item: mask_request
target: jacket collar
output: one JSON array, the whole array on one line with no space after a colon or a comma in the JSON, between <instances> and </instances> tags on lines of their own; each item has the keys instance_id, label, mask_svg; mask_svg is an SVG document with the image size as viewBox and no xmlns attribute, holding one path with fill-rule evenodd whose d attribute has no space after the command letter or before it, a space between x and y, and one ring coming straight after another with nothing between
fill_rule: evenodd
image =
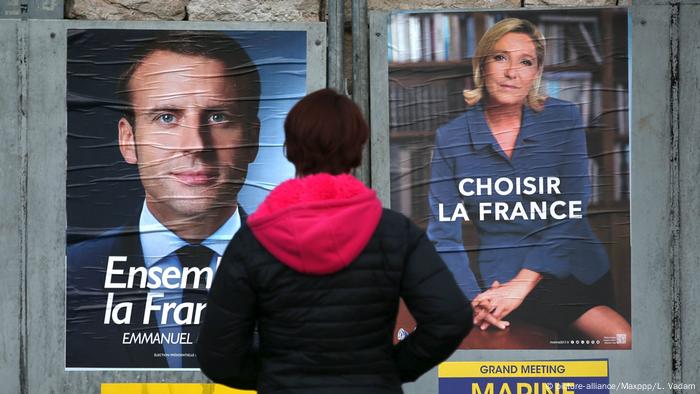
<instances>
[{"instance_id":1,"label":"jacket collar","mask_svg":"<svg viewBox=\"0 0 700 394\"><path fill-rule=\"evenodd\" d=\"M479 102L467 112L467 129L469 141L475 149L479 150L490 147L495 151L503 154L502 150L500 146L493 135L485 117L485 113L481 102ZM522 111L521 127L516 144L517 148L521 143L531 139L536 131L535 122L536 113L528 106L524 104Z\"/></svg>"},{"instance_id":2,"label":"jacket collar","mask_svg":"<svg viewBox=\"0 0 700 394\"><path fill-rule=\"evenodd\" d=\"M182 239L155 218L148 208L147 204L144 200L139 222L139 227L140 239L143 250L144 263L146 267L151 267L163 258L170 255L182 247L188 245L188 242ZM221 227L200 243L215 252L218 256L222 256L229 242L241 226L242 223L245 219L239 204L237 208L234 212Z\"/></svg>"}]
</instances>

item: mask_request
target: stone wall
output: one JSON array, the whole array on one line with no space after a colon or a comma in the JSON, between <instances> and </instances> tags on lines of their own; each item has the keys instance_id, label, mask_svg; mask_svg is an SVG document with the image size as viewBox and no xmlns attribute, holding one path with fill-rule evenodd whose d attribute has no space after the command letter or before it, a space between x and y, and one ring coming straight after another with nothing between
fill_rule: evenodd
<instances>
[{"instance_id":1,"label":"stone wall","mask_svg":"<svg viewBox=\"0 0 700 394\"><path fill-rule=\"evenodd\" d=\"M107 20L182 20L205 21L295 21L299 22L322 21L326 19L327 0L149 0L67 0L65 15L70 19ZM504 8L556 6L582 6L627 5L630 0L460 0L410 0L406 1L390 0L368 0L368 10L424 9L489 8ZM346 0L346 19L350 20L350 8L351 0Z\"/></svg>"}]
</instances>

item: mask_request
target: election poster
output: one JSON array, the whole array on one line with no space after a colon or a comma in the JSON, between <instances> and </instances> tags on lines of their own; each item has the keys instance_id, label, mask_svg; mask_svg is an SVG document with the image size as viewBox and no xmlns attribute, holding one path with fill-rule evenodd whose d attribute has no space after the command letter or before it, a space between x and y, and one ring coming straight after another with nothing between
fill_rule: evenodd
<instances>
[{"instance_id":1,"label":"election poster","mask_svg":"<svg viewBox=\"0 0 700 394\"><path fill-rule=\"evenodd\" d=\"M67 51L67 136L66 368L70 370L99 369L198 369L194 347L201 318L206 312L206 297L221 256L232 237L273 187L294 175L294 169L283 154L283 123L289 109L307 93L306 31L213 31L101 29L69 29Z\"/></svg>"},{"instance_id":2,"label":"election poster","mask_svg":"<svg viewBox=\"0 0 700 394\"><path fill-rule=\"evenodd\" d=\"M445 362L438 367L439 394L448 394L469 393L476 394L607 394L616 389L618 385L610 383L608 360L577 360L551 361L505 361L467 362Z\"/></svg>"},{"instance_id":3,"label":"election poster","mask_svg":"<svg viewBox=\"0 0 700 394\"><path fill-rule=\"evenodd\" d=\"M631 349L630 251L629 114L628 14L626 8L589 8L585 9L515 10L480 12L400 12L391 14L388 29L391 207L407 215L425 231L473 307L475 327L460 346L469 349ZM396 341L410 333L416 325L403 306L397 322Z\"/></svg>"}]
</instances>

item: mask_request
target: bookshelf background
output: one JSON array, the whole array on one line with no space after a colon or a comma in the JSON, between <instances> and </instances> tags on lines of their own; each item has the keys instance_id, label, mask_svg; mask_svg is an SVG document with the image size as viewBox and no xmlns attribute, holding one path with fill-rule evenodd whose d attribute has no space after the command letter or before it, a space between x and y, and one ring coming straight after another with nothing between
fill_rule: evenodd
<instances>
[{"instance_id":1,"label":"bookshelf background","mask_svg":"<svg viewBox=\"0 0 700 394\"><path fill-rule=\"evenodd\" d=\"M586 129L592 189L588 219L599 238L606 246L611 262L618 310L630 320L629 151L627 15L625 8L571 10L505 11L485 13L443 12L396 13L391 15L388 37L391 179L391 208L398 209L425 229L429 218L428 191L430 176L430 159L434 143L434 133L437 128L467 110L461 91L472 88L471 59L479 39L490 26L506 17L516 17L530 20L539 27L546 39L546 52L543 79L543 89L547 95L579 104ZM464 223L464 240L471 254L478 253L478 242L472 224Z\"/></svg>"}]
</instances>

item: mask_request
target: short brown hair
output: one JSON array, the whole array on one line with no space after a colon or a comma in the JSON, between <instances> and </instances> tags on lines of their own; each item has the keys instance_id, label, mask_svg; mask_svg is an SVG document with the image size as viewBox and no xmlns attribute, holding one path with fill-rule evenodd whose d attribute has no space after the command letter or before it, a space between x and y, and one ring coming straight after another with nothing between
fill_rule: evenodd
<instances>
[{"instance_id":1,"label":"short brown hair","mask_svg":"<svg viewBox=\"0 0 700 394\"><path fill-rule=\"evenodd\" d=\"M133 75L147 57L152 54L159 51L171 52L177 54L204 58L221 62L225 68L226 76L235 81L237 97L229 98L236 101L241 108L244 121L248 124L258 125L258 111L261 92L260 79L257 67L245 50L235 39L224 33L213 31L194 31L157 30L149 31L147 36L136 42L129 59L130 66L120 77L117 93L121 100L123 116L134 126L134 115L130 84Z\"/></svg>"},{"instance_id":2,"label":"short brown hair","mask_svg":"<svg viewBox=\"0 0 700 394\"><path fill-rule=\"evenodd\" d=\"M289 161L295 165L297 175L302 176L324 172L336 175L349 172L361 163L363 146L369 138L369 128L359 108L353 101L331 89L323 89L308 95L301 100L291 109L284 123L286 155Z\"/></svg>"}]
</instances>

